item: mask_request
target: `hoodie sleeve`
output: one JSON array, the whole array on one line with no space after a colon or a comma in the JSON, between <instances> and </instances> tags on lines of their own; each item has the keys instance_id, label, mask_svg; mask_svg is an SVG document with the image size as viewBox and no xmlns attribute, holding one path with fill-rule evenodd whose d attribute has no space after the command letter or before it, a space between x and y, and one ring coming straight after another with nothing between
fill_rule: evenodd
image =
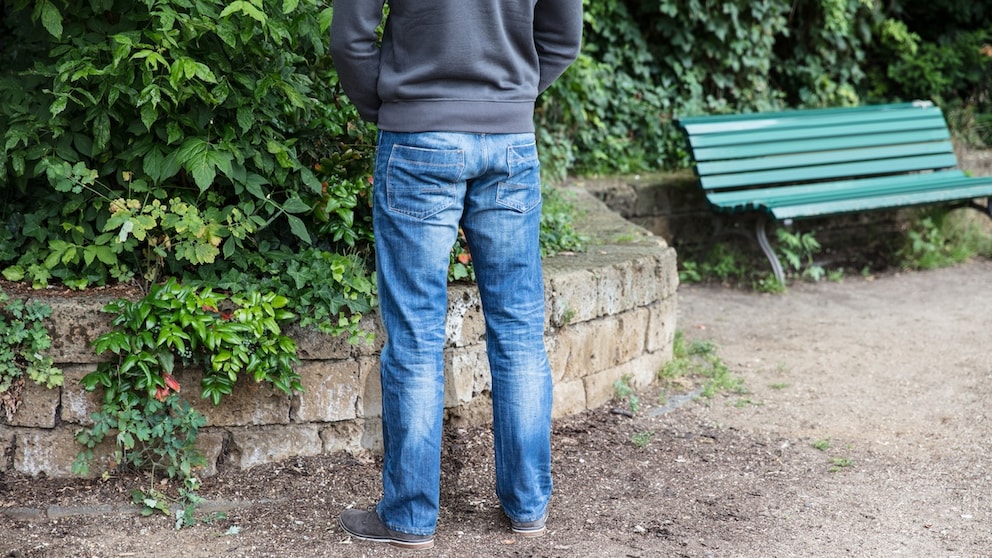
<instances>
[{"instance_id":1,"label":"hoodie sleeve","mask_svg":"<svg viewBox=\"0 0 992 558\"><path fill-rule=\"evenodd\" d=\"M382 21L384 0L336 0L333 5L333 13L331 26L330 51L341 84L345 93L357 108L362 117L371 122L377 122L379 109L381 102L377 92L380 50L377 44L376 28Z\"/></svg>"},{"instance_id":2,"label":"hoodie sleeve","mask_svg":"<svg viewBox=\"0 0 992 558\"><path fill-rule=\"evenodd\" d=\"M540 63L540 72L539 91L543 92L559 77L578 56L580 50L583 24L583 9L582 0L538 0L535 7L534 24L534 36Z\"/></svg>"}]
</instances>

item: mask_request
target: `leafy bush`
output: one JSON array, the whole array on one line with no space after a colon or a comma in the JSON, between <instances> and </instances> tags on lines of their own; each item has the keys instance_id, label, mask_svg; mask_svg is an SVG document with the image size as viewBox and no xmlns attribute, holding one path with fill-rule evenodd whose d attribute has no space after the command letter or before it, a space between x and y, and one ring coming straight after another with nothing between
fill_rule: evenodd
<instances>
[{"instance_id":1,"label":"leafy bush","mask_svg":"<svg viewBox=\"0 0 992 558\"><path fill-rule=\"evenodd\" d=\"M285 261L304 249L354 254L344 275L372 278L366 267L370 252L369 181L374 128L360 122L352 106L344 101L325 49L331 10L327 1L287 0L278 5L257 0L242 0L227 4L181 0L125 2L109 0L75 3L59 0L15 0L5 16L0 55L12 62L0 68L0 130L4 130L0 147L0 260L5 278L43 286L54 280L76 288L138 278L150 284L171 276L212 281L232 272L253 273L275 261ZM331 309L295 308L305 315L332 315ZM361 291L367 309L374 304L371 287Z\"/></svg>"}]
</instances>

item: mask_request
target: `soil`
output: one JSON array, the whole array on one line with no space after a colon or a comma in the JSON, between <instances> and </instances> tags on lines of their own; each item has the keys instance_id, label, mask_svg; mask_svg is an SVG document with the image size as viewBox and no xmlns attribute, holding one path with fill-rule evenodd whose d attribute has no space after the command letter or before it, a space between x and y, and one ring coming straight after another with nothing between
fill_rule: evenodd
<instances>
[{"instance_id":1,"label":"soil","mask_svg":"<svg viewBox=\"0 0 992 558\"><path fill-rule=\"evenodd\" d=\"M623 401L556 422L553 432L555 492L547 536L526 540L511 535L493 492L492 438L486 428L447 429L443 458L442 505L435 548L419 555L445 557L744 557L839 556L992 557L992 350L992 299L988 295L992 261L980 260L944 270L847 277L840 282L796 283L784 294L766 294L714 285L684 285L679 289L680 328L689 342L711 342L731 373L743 380L744 393L726 392L710 397L680 397L655 386L641 390L636 414ZM187 557L406 556L417 553L350 539L336 524L343 508L372 506L379 493L378 461L375 455L334 454L261 466L247 471L225 471L205 481L199 493L205 500L196 525L176 531L174 517L139 517L128 492L146 482L134 477L93 480L32 479L0 473L0 557L72 557L177 556Z\"/></svg>"}]
</instances>

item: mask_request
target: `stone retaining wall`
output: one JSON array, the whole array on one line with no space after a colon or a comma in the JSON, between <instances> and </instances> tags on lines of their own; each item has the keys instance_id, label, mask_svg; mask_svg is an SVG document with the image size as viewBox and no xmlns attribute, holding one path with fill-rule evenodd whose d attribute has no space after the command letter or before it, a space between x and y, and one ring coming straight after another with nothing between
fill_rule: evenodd
<instances>
[{"instance_id":1,"label":"stone retaining wall","mask_svg":"<svg viewBox=\"0 0 992 558\"><path fill-rule=\"evenodd\" d=\"M595 240L586 253L547 258L545 266L548 318L545 336L555 380L555 417L561 417L602 405L612 399L615 380L628 376L635 387L651 383L660 367L670 359L676 324L676 252L658 237L622 219L580 188L570 188L582 213L580 229ZM287 458L340 450L355 451L381 449L380 401L377 368L380 345L355 345L308 330L295 329L288 332L298 343L305 394L289 397L270 388L243 381L218 407L192 396L189 401L207 418L207 427L201 430L198 443L208 460L206 475L215 474L219 467L246 467ZM72 463L80 449L73 434L89 422L100 401L97 395L83 391L78 379L95 369L98 361L88 344L109 328L109 316L99 310L114 297L97 294L66 299L44 299L55 311L49 325L54 344L51 353L66 375L63 388L50 391L29 383L23 393L23 402L11 423L0 417L0 473L12 471L29 475L70 476ZM449 291L446 356L446 406L449 423L482 424L491 421L488 366L485 355L484 326L478 292L473 286L455 285ZM198 386L196 372L180 372L176 377L183 386ZM364 326L378 332L377 320L368 317Z\"/></svg>"}]
</instances>

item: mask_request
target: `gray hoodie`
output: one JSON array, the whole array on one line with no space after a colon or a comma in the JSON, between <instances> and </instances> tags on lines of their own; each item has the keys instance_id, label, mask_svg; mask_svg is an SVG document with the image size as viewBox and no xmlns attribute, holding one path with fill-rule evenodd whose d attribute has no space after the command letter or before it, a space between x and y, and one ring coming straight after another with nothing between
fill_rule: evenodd
<instances>
[{"instance_id":1,"label":"gray hoodie","mask_svg":"<svg viewBox=\"0 0 992 558\"><path fill-rule=\"evenodd\" d=\"M532 133L535 98L566 70L578 55L582 30L582 0L388 0L389 9L380 48L375 29L382 22L384 0L335 0L331 31L331 52L343 89L366 120L376 122L380 129L397 132L452 131L482 133Z\"/></svg>"}]
</instances>

